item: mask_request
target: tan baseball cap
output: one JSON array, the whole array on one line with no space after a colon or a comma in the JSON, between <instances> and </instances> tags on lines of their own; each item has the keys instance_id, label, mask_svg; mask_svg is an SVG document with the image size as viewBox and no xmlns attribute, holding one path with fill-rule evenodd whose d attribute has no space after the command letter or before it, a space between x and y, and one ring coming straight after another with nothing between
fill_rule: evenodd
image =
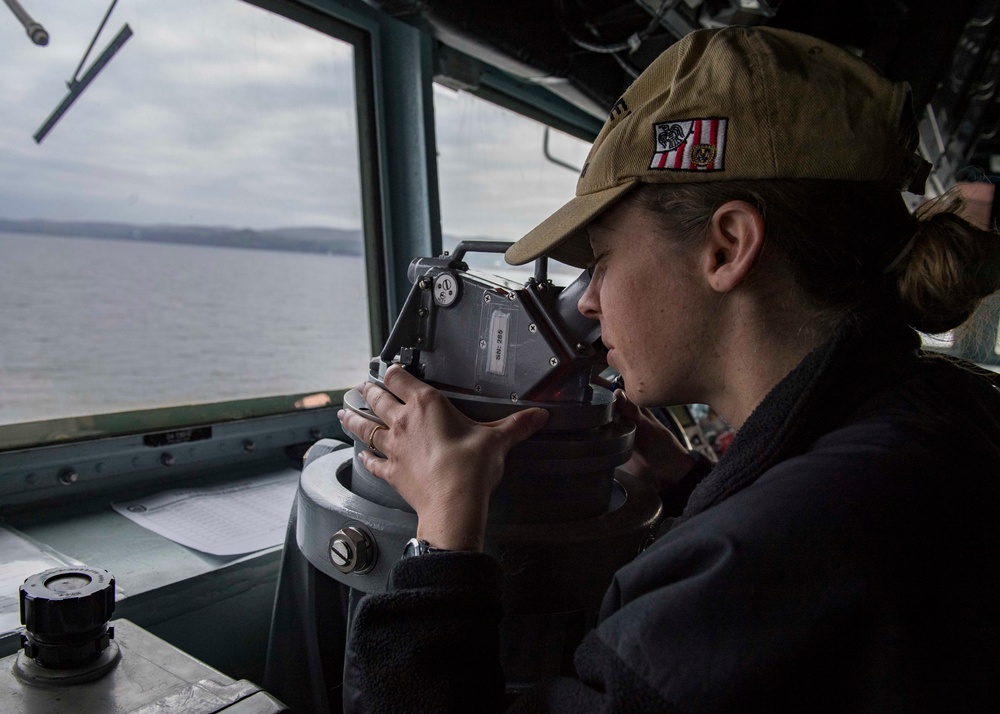
<instances>
[{"instance_id":1,"label":"tan baseball cap","mask_svg":"<svg viewBox=\"0 0 1000 714\"><path fill-rule=\"evenodd\" d=\"M931 166L915 153L918 136L907 83L891 83L867 62L834 45L803 34L766 27L727 27L693 32L666 50L640 75L617 102L592 147L577 184L576 196L506 251L506 261L518 266L545 254L579 268L590 264L592 254L584 227L640 183L660 184L755 179L833 179L887 183L920 194Z\"/></svg>"}]
</instances>

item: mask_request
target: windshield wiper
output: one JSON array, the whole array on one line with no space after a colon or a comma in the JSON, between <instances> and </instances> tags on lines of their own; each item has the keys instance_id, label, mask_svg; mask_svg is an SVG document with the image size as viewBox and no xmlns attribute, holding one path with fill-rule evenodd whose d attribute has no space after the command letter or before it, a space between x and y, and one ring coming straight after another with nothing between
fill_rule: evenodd
<instances>
[{"instance_id":1,"label":"windshield wiper","mask_svg":"<svg viewBox=\"0 0 1000 714\"><path fill-rule=\"evenodd\" d=\"M80 72L118 0L113 0L109 8L75 71L73 76L67 84L69 92L34 136L36 143L40 143L57 122L104 67L132 35L132 31L127 22L101 54L87 70L83 77L79 77ZM15 0L5 0L9 3Z\"/></svg>"}]
</instances>

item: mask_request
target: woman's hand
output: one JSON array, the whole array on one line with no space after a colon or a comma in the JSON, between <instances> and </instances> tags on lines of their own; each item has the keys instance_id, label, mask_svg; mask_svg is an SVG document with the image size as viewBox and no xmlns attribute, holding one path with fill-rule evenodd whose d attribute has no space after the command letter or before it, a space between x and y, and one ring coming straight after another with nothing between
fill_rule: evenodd
<instances>
[{"instance_id":1,"label":"woman's hand","mask_svg":"<svg viewBox=\"0 0 1000 714\"><path fill-rule=\"evenodd\" d=\"M647 481L659 491L663 491L677 484L691 469L695 463L685 447L679 442L672 432L657 419L648 408L640 408L628 399L625 392L619 389L615 391L617 411L621 418L635 425L636 431L632 457L620 468Z\"/></svg>"},{"instance_id":2,"label":"woman's hand","mask_svg":"<svg viewBox=\"0 0 1000 714\"><path fill-rule=\"evenodd\" d=\"M386 457L381 459L368 450L358 456L366 469L395 488L418 514L417 536L434 546L450 550L482 550L490 495L501 480L507 451L543 427L549 415L544 409L526 409L492 423L476 423L463 415L437 390L412 376L395 364L385 372L384 389L368 381L358 388L372 410L386 424L374 436L374 445ZM370 445L375 426L372 421L342 409L338 414L343 427Z\"/></svg>"}]
</instances>

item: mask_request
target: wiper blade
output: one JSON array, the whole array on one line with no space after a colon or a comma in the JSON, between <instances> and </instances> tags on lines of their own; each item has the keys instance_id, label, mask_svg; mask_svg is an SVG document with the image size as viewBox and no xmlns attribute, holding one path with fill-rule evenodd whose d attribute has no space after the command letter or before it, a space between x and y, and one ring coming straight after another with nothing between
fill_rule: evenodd
<instances>
[{"instance_id":1,"label":"wiper blade","mask_svg":"<svg viewBox=\"0 0 1000 714\"><path fill-rule=\"evenodd\" d=\"M37 143L41 142L57 122L104 67L132 35L132 30L126 23L116 36L89 68L82 78L72 80L68 84L70 91L45 122L39 130L35 133L34 138Z\"/></svg>"}]
</instances>

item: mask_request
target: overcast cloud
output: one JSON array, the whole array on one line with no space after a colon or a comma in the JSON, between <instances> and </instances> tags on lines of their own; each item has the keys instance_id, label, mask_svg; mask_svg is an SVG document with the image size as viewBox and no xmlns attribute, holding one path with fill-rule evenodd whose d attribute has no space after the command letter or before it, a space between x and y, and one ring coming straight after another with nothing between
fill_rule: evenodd
<instances>
[{"instance_id":1,"label":"overcast cloud","mask_svg":"<svg viewBox=\"0 0 1000 714\"><path fill-rule=\"evenodd\" d=\"M31 137L66 94L66 85L109 4L109 0L21 0L27 10L50 31L50 45L36 48L4 4L0 13L0 216L10 218L189 223L259 228L286 226L358 227L361 221L353 91L352 48L344 43L236 0L120 0L88 61L88 66L127 21L135 34L39 146ZM456 235L515 239L573 195L576 175L543 159L541 126L470 97L443 90L435 91L443 230ZM553 138L553 152L579 167L588 146L567 136Z\"/></svg>"}]
</instances>

